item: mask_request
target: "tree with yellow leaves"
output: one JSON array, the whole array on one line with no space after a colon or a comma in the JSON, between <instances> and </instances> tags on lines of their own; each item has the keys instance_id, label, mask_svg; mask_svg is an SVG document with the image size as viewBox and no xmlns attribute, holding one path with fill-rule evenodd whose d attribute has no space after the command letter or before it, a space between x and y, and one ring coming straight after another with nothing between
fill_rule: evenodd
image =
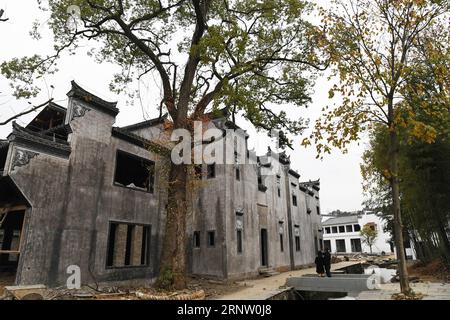
<instances>
[{"instance_id":1,"label":"tree with yellow leaves","mask_svg":"<svg viewBox=\"0 0 450 320\"><path fill-rule=\"evenodd\" d=\"M416 116L415 109L409 106L415 96L420 96L420 83L414 82L414 73L433 55L427 55L425 61L419 59L423 36L430 30L435 30L441 38L448 28L449 1L401 0L396 1L384 0L333 0L330 10L321 9L327 39L321 44L328 50L332 58L333 72L332 76L338 76L339 83L330 90L329 95L332 99L336 94L342 99L337 107L326 112L316 123L314 132L309 139L305 139L303 144L310 144L314 139L319 154L330 151L332 146L345 150L350 142L359 139L361 133L371 129L376 125L384 126L388 132L385 176L389 182L394 221L394 238L398 255L401 291L405 294L412 293L409 285L404 252L399 187L399 128L412 127L411 134L425 141L433 141L433 130ZM442 107L448 111L448 94L444 94L441 103L424 103L420 108L441 108L430 112L442 112ZM437 72L435 79L448 91L448 69ZM442 27L436 28L441 23Z\"/></svg>"}]
</instances>

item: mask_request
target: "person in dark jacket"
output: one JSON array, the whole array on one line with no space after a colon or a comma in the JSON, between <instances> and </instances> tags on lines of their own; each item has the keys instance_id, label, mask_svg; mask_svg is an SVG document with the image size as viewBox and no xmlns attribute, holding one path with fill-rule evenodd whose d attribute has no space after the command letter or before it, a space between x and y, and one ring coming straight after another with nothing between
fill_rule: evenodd
<instances>
[{"instance_id":1,"label":"person in dark jacket","mask_svg":"<svg viewBox=\"0 0 450 320\"><path fill-rule=\"evenodd\" d=\"M331 270L330 272L331 266L331 255L328 248L325 249L324 258L324 267L327 277L331 277Z\"/></svg>"},{"instance_id":2,"label":"person in dark jacket","mask_svg":"<svg viewBox=\"0 0 450 320\"><path fill-rule=\"evenodd\" d=\"M315 257L316 271L318 273L320 277L323 277L324 275L324 260L322 252L319 250L316 259Z\"/></svg>"}]
</instances>

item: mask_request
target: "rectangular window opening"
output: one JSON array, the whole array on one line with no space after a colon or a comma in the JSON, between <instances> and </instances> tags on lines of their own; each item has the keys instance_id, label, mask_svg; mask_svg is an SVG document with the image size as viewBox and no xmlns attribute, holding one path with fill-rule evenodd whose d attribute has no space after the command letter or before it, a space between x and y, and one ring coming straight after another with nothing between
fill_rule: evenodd
<instances>
[{"instance_id":1,"label":"rectangular window opening","mask_svg":"<svg viewBox=\"0 0 450 320\"><path fill-rule=\"evenodd\" d=\"M237 253L241 253L243 252L242 237L242 230L237 230Z\"/></svg>"},{"instance_id":2,"label":"rectangular window opening","mask_svg":"<svg viewBox=\"0 0 450 320\"><path fill-rule=\"evenodd\" d=\"M155 166L154 162L122 151L117 151L114 181L115 185L132 189L149 192L153 193L154 175Z\"/></svg>"},{"instance_id":3,"label":"rectangular window opening","mask_svg":"<svg viewBox=\"0 0 450 320\"><path fill-rule=\"evenodd\" d=\"M201 243L200 240L200 231L194 231L193 238L193 244L194 248L200 248Z\"/></svg>"},{"instance_id":4,"label":"rectangular window opening","mask_svg":"<svg viewBox=\"0 0 450 320\"><path fill-rule=\"evenodd\" d=\"M297 206L297 199L296 195L292 195L292 198L293 206Z\"/></svg>"},{"instance_id":5,"label":"rectangular window opening","mask_svg":"<svg viewBox=\"0 0 450 320\"><path fill-rule=\"evenodd\" d=\"M146 225L134 224L111 222L109 226L109 232L107 248L106 266L110 268L117 267L144 266L148 266L149 260L150 226Z\"/></svg>"},{"instance_id":6,"label":"rectangular window opening","mask_svg":"<svg viewBox=\"0 0 450 320\"><path fill-rule=\"evenodd\" d=\"M300 251L300 236L295 236L295 245L296 251Z\"/></svg>"},{"instance_id":7,"label":"rectangular window opening","mask_svg":"<svg viewBox=\"0 0 450 320\"><path fill-rule=\"evenodd\" d=\"M208 243L208 247L214 247L215 245L215 231L208 231L207 235Z\"/></svg>"},{"instance_id":8,"label":"rectangular window opening","mask_svg":"<svg viewBox=\"0 0 450 320\"><path fill-rule=\"evenodd\" d=\"M345 253L346 251L346 249L345 240L341 239L337 239L339 240L336 240L336 251L340 253Z\"/></svg>"}]
</instances>

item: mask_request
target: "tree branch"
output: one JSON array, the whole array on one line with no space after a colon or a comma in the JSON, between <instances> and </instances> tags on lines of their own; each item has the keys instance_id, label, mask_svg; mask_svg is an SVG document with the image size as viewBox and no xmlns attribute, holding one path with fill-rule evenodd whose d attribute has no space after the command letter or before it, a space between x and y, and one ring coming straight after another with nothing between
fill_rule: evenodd
<instances>
[{"instance_id":1,"label":"tree branch","mask_svg":"<svg viewBox=\"0 0 450 320\"><path fill-rule=\"evenodd\" d=\"M44 106L53 101L53 98L52 98L47 101L39 105L35 106L28 110L17 114L6 120L2 122L0 122L0 126L1 126L5 125L14 120L22 116L33 112Z\"/></svg>"}]
</instances>

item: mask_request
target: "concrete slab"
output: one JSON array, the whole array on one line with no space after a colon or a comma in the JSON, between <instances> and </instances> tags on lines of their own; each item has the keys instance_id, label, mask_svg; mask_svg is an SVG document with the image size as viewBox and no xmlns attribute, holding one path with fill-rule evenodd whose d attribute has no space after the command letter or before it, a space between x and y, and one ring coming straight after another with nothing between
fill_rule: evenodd
<instances>
[{"instance_id":1,"label":"concrete slab","mask_svg":"<svg viewBox=\"0 0 450 320\"><path fill-rule=\"evenodd\" d=\"M374 290L379 288L379 277L372 275L365 277L362 275L356 275L352 277L334 277L330 278L312 277L295 277L287 279L287 286L292 287L299 291L331 292L339 292L356 293L368 290Z\"/></svg>"},{"instance_id":2,"label":"concrete slab","mask_svg":"<svg viewBox=\"0 0 450 320\"><path fill-rule=\"evenodd\" d=\"M280 293L286 290L286 282L289 277L298 277L307 274L315 273L315 268L308 268L299 270L284 272L278 275L272 277L260 279L242 281L238 283L246 286L241 290L234 293L221 296L216 298L219 300L254 300L252 299L262 300L267 299L272 296ZM355 262L340 262L342 263L332 264L332 270L334 270L355 264Z\"/></svg>"}]
</instances>

